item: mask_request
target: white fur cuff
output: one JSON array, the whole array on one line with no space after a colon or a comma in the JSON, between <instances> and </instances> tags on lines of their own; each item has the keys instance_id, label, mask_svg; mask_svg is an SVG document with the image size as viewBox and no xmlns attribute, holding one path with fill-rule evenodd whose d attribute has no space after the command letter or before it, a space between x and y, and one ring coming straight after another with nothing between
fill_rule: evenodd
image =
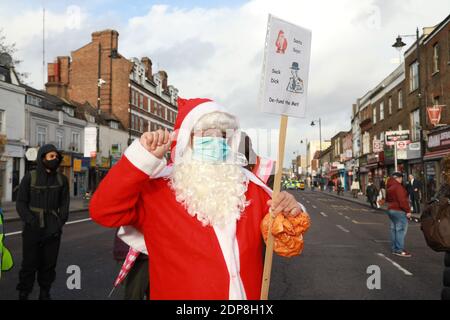
<instances>
[{"instance_id":1,"label":"white fur cuff","mask_svg":"<svg viewBox=\"0 0 450 320\"><path fill-rule=\"evenodd\" d=\"M156 176L160 171L166 167L166 158L159 159L152 154L143 147L137 138L126 150L124 154L131 163L140 170L150 176Z\"/></svg>"}]
</instances>

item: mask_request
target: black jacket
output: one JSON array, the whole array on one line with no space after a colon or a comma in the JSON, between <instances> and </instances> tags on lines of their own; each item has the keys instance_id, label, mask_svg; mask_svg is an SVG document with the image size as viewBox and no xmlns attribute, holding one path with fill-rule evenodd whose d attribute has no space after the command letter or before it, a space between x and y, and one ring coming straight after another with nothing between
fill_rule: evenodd
<instances>
[{"instance_id":1,"label":"black jacket","mask_svg":"<svg viewBox=\"0 0 450 320\"><path fill-rule=\"evenodd\" d=\"M442 295L441 296L443 300L450 300L450 252L446 252L445 257L445 267L444 271L443 280L444 287L442 291Z\"/></svg>"},{"instance_id":2,"label":"black jacket","mask_svg":"<svg viewBox=\"0 0 450 320\"><path fill-rule=\"evenodd\" d=\"M17 211L22 221L30 228L40 231L41 236L46 237L61 234L63 225L67 222L70 202L70 196L68 180L63 174L55 172L47 172L42 161L45 155L51 151L55 151L59 153L61 163L62 156L53 145L44 145L39 150L37 158L37 169L36 186L54 186L59 184L57 175L60 175L62 182L62 186L54 188L44 188L31 190L31 172L27 173L22 180L19 187L16 204ZM39 215L29 208L40 208L44 209L44 227L40 227Z\"/></svg>"},{"instance_id":3,"label":"black jacket","mask_svg":"<svg viewBox=\"0 0 450 320\"><path fill-rule=\"evenodd\" d=\"M443 284L444 286L441 295L442 300L450 300L450 252L446 252L445 255L444 265ZM450 184L444 183L440 188L436 195L435 195L434 199L438 199L442 197L446 197L450 199Z\"/></svg>"},{"instance_id":4,"label":"black jacket","mask_svg":"<svg viewBox=\"0 0 450 320\"><path fill-rule=\"evenodd\" d=\"M420 195L420 190L421 192L422 185L420 181L416 179L415 178L412 185L410 181L407 182L406 187L408 194L411 198L412 199L419 199ZM416 189L419 191L414 191Z\"/></svg>"}]
</instances>

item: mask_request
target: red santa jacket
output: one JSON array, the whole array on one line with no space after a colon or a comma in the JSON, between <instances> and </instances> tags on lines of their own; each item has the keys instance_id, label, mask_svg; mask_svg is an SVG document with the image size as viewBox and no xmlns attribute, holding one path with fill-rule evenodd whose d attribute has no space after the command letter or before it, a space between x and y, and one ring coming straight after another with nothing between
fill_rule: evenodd
<instances>
[{"instance_id":1,"label":"red santa jacket","mask_svg":"<svg viewBox=\"0 0 450 320\"><path fill-rule=\"evenodd\" d=\"M150 298L155 299L228 299L230 284L230 275L214 229L210 226L205 227L194 217L190 216L182 205L176 201L174 193L169 186L167 178L149 179L149 175L135 166L124 156L110 171L99 186L90 203L90 213L93 220L106 227L133 226L143 234L149 256ZM236 236L239 249L240 275L244 287L247 299L259 299L263 266L263 243L260 231L260 222L269 209L267 205L268 195L260 186L250 182L246 194L250 204L243 213L236 227Z\"/></svg>"}]
</instances>

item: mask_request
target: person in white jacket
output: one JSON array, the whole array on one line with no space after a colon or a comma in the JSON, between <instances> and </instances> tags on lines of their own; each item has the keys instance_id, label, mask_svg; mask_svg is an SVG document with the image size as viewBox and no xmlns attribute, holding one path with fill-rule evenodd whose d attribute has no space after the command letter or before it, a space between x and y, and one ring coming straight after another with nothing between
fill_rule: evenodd
<instances>
[{"instance_id":1,"label":"person in white jacket","mask_svg":"<svg viewBox=\"0 0 450 320\"><path fill-rule=\"evenodd\" d=\"M351 188L351 190L353 198L357 198L358 197L358 193L360 190L360 186L358 180L355 179L352 183Z\"/></svg>"}]
</instances>

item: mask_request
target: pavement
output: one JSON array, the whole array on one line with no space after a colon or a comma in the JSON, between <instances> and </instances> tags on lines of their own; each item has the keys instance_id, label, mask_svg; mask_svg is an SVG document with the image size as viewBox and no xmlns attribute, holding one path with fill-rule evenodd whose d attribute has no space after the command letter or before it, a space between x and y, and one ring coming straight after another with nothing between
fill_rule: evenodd
<instances>
[{"instance_id":1,"label":"pavement","mask_svg":"<svg viewBox=\"0 0 450 320\"><path fill-rule=\"evenodd\" d=\"M10 221L17 221L21 220L16 210L16 203L14 202L3 202L1 206L1 207L3 211L4 220L5 222ZM89 204L89 200L87 200L83 198L71 198L70 203L70 207L69 211L70 213L74 213L78 212L85 211L88 209Z\"/></svg>"},{"instance_id":2,"label":"pavement","mask_svg":"<svg viewBox=\"0 0 450 320\"><path fill-rule=\"evenodd\" d=\"M325 192L297 191L289 191L304 205L311 217L312 224L310 229L304 236L305 245L303 253L299 257L285 258L274 255L269 298L277 300L291 299L296 300L421 300L439 300L441 291L444 265L444 255L433 251L427 247L418 223L410 220L406 241L406 249L412 253L411 258L393 256L390 249L389 220L387 216L362 204L335 197ZM123 291L121 287L108 297L113 282L121 266L111 257L115 230L99 226L90 220L88 211L70 214L69 222L65 227L58 261L56 280L52 289L52 298L64 300L95 300L122 299ZM22 252L21 225L19 221L5 222L6 235L5 244L10 250L15 260L15 266L11 271L3 273L0 282L0 300L5 299L9 300L17 298L16 287ZM69 267L76 265L81 269L81 289L71 289L67 286L71 275ZM375 271L379 284L375 288L369 284L373 282L371 276ZM36 299L38 292L36 287L31 298Z\"/></svg>"},{"instance_id":3,"label":"pavement","mask_svg":"<svg viewBox=\"0 0 450 320\"><path fill-rule=\"evenodd\" d=\"M355 203L363 205L368 207L371 208L370 204L368 203L367 198L365 195L358 194L357 198L354 198L351 192L349 191L343 192L343 194L341 195L337 195L336 191L331 192L327 191L321 191L317 190L314 192L321 192L325 193L330 196ZM411 218L417 222L419 222L421 214L419 213L411 213ZM375 209L383 212L387 210L387 203L379 208Z\"/></svg>"}]
</instances>

